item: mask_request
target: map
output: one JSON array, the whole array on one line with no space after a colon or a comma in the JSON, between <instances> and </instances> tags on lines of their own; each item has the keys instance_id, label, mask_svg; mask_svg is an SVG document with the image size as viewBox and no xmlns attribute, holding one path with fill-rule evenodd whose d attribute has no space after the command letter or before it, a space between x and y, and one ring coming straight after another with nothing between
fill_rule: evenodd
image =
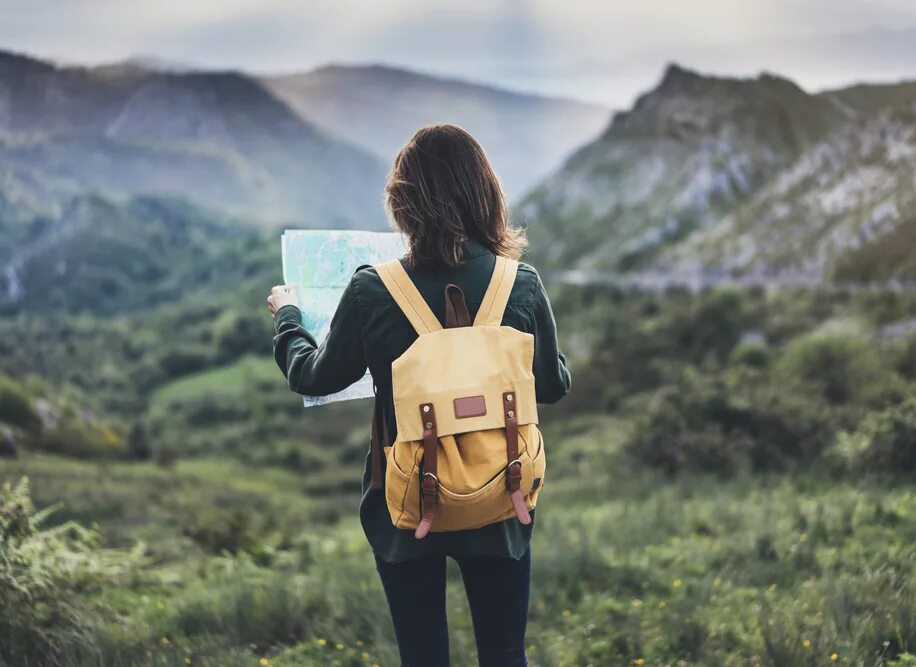
<instances>
[{"instance_id":1,"label":"map","mask_svg":"<svg viewBox=\"0 0 916 667\"><path fill-rule=\"evenodd\" d=\"M331 321L343 292L357 267L366 264L375 264L400 257L407 251L403 238L399 233L333 230L286 230L281 237L281 246L284 284L297 286L304 326L321 344L327 336ZM370 397L374 394L371 376L367 373L363 378L343 391L328 396L318 397L305 396L304 403L306 407L325 404L330 402Z\"/></svg>"}]
</instances>

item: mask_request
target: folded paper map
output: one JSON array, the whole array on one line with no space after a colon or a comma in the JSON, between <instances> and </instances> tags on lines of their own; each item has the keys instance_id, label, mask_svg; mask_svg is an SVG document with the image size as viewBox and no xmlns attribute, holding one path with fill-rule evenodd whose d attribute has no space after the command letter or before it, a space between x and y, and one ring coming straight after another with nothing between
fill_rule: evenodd
<instances>
[{"instance_id":1,"label":"folded paper map","mask_svg":"<svg viewBox=\"0 0 916 667\"><path fill-rule=\"evenodd\" d=\"M321 343L328 334L330 323L342 294L356 269L363 264L375 264L402 256L406 250L403 237L397 233L332 230L286 230L281 237L281 246L284 284L297 286L304 327ZM324 397L305 397L304 403L307 407L337 401L373 397L372 377L367 373L363 378L343 391Z\"/></svg>"}]
</instances>

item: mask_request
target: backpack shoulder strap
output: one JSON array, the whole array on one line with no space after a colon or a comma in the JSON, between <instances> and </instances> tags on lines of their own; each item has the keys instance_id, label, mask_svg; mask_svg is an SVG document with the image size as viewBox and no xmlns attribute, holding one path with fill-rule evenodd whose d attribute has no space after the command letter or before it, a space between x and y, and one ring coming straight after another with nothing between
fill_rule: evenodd
<instances>
[{"instance_id":1,"label":"backpack shoulder strap","mask_svg":"<svg viewBox=\"0 0 916 667\"><path fill-rule=\"evenodd\" d=\"M399 260L395 259L375 266L379 276L386 288L419 335L422 335L443 329L441 324L415 286Z\"/></svg>"},{"instance_id":2,"label":"backpack shoulder strap","mask_svg":"<svg viewBox=\"0 0 916 667\"><path fill-rule=\"evenodd\" d=\"M501 326L504 312L515 281L518 267L518 260L497 256L490 282L474 321L474 326Z\"/></svg>"}]
</instances>

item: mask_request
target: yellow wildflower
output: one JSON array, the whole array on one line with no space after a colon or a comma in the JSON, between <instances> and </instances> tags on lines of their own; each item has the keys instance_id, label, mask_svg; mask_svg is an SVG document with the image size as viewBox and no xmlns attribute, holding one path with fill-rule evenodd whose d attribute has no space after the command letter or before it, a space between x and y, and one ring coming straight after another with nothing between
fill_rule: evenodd
<instances>
[{"instance_id":1,"label":"yellow wildflower","mask_svg":"<svg viewBox=\"0 0 916 667\"><path fill-rule=\"evenodd\" d=\"M335 645L338 650L343 650L344 648L344 644L342 643L336 643L336 645Z\"/></svg>"},{"instance_id":2,"label":"yellow wildflower","mask_svg":"<svg viewBox=\"0 0 916 667\"><path fill-rule=\"evenodd\" d=\"M674 580L672 584L674 588L680 588L682 585L682 580L678 578Z\"/></svg>"},{"instance_id":3,"label":"yellow wildflower","mask_svg":"<svg viewBox=\"0 0 916 667\"><path fill-rule=\"evenodd\" d=\"M666 601L663 600L659 602L659 608L661 608L663 609L667 607L667 605Z\"/></svg>"},{"instance_id":4,"label":"yellow wildflower","mask_svg":"<svg viewBox=\"0 0 916 667\"><path fill-rule=\"evenodd\" d=\"M805 649L809 649L811 646L811 642L808 638L804 639L803 638L802 645Z\"/></svg>"},{"instance_id":5,"label":"yellow wildflower","mask_svg":"<svg viewBox=\"0 0 916 667\"><path fill-rule=\"evenodd\" d=\"M265 666L269 664L269 660L265 657L261 657L263 658L260 658L259 663L261 666Z\"/></svg>"},{"instance_id":6,"label":"yellow wildflower","mask_svg":"<svg viewBox=\"0 0 916 667\"><path fill-rule=\"evenodd\" d=\"M642 657L635 659L634 662L635 665L642 665L646 662L645 661Z\"/></svg>"},{"instance_id":7,"label":"yellow wildflower","mask_svg":"<svg viewBox=\"0 0 916 667\"><path fill-rule=\"evenodd\" d=\"M562 610L562 614L564 617L568 617L572 614L571 610L567 609Z\"/></svg>"},{"instance_id":8,"label":"yellow wildflower","mask_svg":"<svg viewBox=\"0 0 916 667\"><path fill-rule=\"evenodd\" d=\"M319 638L318 640L318 644L321 646L325 646L327 644L327 640L323 638Z\"/></svg>"},{"instance_id":9,"label":"yellow wildflower","mask_svg":"<svg viewBox=\"0 0 916 667\"><path fill-rule=\"evenodd\" d=\"M184 657L184 662L186 665L190 665L192 664L192 660L190 657L186 657L185 659Z\"/></svg>"},{"instance_id":10,"label":"yellow wildflower","mask_svg":"<svg viewBox=\"0 0 916 667\"><path fill-rule=\"evenodd\" d=\"M169 645L170 643L170 641L168 637L163 636L163 637L160 638L160 642L164 645Z\"/></svg>"},{"instance_id":11,"label":"yellow wildflower","mask_svg":"<svg viewBox=\"0 0 916 667\"><path fill-rule=\"evenodd\" d=\"M364 660L368 660L370 657L369 653L365 652L364 651L361 655L361 656Z\"/></svg>"},{"instance_id":12,"label":"yellow wildflower","mask_svg":"<svg viewBox=\"0 0 916 667\"><path fill-rule=\"evenodd\" d=\"M835 652L830 655L830 660L833 661L837 661L839 657L837 653Z\"/></svg>"},{"instance_id":13,"label":"yellow wildflower","mask_svg":"<svg viewBox=\"0 0 916 667\"><path fill-rule=\"evenodd\" d=\"M642 600L637 598L638 599L633 599L631 602L632 605L637 608L642 607L643 603Z\"/></svg>"}]
</instances>

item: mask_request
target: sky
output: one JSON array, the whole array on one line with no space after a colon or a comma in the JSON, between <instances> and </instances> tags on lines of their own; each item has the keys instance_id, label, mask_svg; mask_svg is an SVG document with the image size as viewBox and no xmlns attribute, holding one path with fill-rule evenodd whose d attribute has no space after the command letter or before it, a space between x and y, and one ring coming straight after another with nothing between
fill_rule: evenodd
<instances>
[{"instance_id":1,"label":"sky","mask_svg":"<svg viewBox=\"0 0 916 667\"><path fill-rule=\"evenodd\" d=\"M257 73L303 71L328 63L382 63L516 89L591 100L616 108L628 106L636 95L652 86L666 63L674 61L709 73L748 76L766 70L784 75L813 90L864 80L916 79L916 0L627 0L315 0L1 0L0 5L0 47L69 63L98 64L139 56L203 68L235 68Z\"/></svg>"}]
</instances>

